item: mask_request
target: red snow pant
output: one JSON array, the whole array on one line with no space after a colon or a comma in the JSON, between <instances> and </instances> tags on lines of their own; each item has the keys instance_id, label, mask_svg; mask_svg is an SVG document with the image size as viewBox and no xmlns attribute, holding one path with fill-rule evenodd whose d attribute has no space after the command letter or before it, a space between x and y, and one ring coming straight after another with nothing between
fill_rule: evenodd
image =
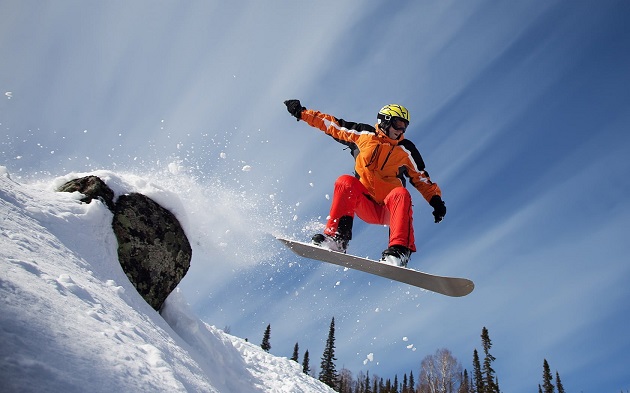
<instances>
[{"instance_id":1,"label":"red snow pant","mask_svg":"<svg viewBox=\"0 0 630 393\"><path fill-rule=\"evenodd\" d=\"M372 199L364 185L355 177L348 175L342 175L336 180L330 214L324 233L330 236L345 232L346 237L350 240L352 220L349 220L350 228L340 228L340 223L344 225L343 217L354 218L355 214L364 221L371 224L389 225L389 246L400 245L409 248L412 252L416 251L413 227L412 223L413 219L412 202L411 196L408 190L402 186L394 189L384 198L384 205L379 204ZM345 220L345 225L348 225L347 220Z\"/></svg>"}]
</instances>

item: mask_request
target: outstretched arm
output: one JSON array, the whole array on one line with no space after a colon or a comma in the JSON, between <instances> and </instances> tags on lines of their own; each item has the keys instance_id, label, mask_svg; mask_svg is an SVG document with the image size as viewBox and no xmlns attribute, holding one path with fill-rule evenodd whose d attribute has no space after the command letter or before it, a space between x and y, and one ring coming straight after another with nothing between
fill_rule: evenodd
<instances>
[{"instance_id":1,"label":"outstretched arm","mask_svg":"<svg viewBox=\"0 0 630 393\"><path fill-rule=\"evenodd\" d=\"M302 120L311 126L319 129L332 137L336 140L342 143L347 142L354 143L362 133L375 133L374 127L370 125L361 123L349 122L321 112L303 107L299 100L292 99L284 102L287 107L288 112L298 120Z\"/></svg>"}]
</instances>

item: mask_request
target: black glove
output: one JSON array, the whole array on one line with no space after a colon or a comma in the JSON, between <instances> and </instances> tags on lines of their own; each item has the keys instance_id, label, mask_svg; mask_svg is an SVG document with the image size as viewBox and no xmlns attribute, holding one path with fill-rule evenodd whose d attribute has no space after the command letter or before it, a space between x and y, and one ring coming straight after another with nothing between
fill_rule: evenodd
<instances>
[{"instance_id":1,"label":"black glove","mask_svg":"<svg viewBox=\"0 0 630 393\"><path fill-rule=\"evenodd\" d=\"M295 117L298 121L301 120L301 115L302 111L306 109L306 108L302 106L299 100L295 99L294 99L283 101L286 106L289 113Z\"/></svg>"},{"instance_id":2,"label":"black glove","mask_svg":"<svg viewBox=\"0 0 630 393\"><path fill-rule=\"evenodd\" d=\"M446 213L446 207L444 203L439 195L434 195L429 202L429 203L434 209L433 214L435 218L435 223L439 223L444 217Z\"/></svg>"}]
</instances>

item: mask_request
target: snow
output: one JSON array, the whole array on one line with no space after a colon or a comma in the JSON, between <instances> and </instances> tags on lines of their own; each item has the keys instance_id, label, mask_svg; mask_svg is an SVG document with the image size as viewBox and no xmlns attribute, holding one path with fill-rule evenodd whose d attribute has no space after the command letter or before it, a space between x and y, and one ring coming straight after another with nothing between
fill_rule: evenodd
<instances>
[{"instance_id":1,"label":"snow","mask_svg":"<svg viewBox=\"0 0 630 393\"><path fill-rule=\"evenodd\" d=\"M0 213L2 217L0 232L0 295L3 299L0 311L0 377L5 392L108 392L157 391L180 392L332 392L329 387L302 372L299 364L288 359L274 356L240 338L232 336L200 320L189 307L181 291L177 289L169 296L160 315L144 301L124 274L117 260L117 243L111 228L111 212L99 201L83 204L79 193L56 193L54 188L78 174L70 174L48 183L26 185L13 181L5 167L0 167ZM185 211L177 196L139 177L100 171L94 174L102 178L118 195L134 191L144 192L185 220Z\"/></svg>"}]
</instances>

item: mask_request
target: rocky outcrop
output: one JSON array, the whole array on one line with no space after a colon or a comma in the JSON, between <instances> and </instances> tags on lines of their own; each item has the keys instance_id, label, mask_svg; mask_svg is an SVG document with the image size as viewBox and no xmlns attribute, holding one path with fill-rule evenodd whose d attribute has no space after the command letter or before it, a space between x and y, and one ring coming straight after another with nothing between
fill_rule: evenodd
<instances>
[{"instance_id":1,"label":"rocky outcrop","mask_svg":"<svg viewBox=\"0 0 630 393\"><path fill-rule=\"evenodd\" d=\"M112 225L118 241L118 257L123 269L138 291L154 309L159 310L170 293L177 286L188 270L192 254L191 247L182 228L174 215L151 199L141 194L133 193L120 196L116 202L113 221Z\"/></svg>"},{"instance_id":2,"label":"rocky outcrop","mask_svg":"<svg viewBox=\"0 0 630 393\"><path fill-rule=\"evenodd\" d=\"M98 176L88 176L76 179L69 181L60 187L59 187L58 191L63 192L69 192L71 193L77 191L85 196L81 199L82 202L89 203L94 199L98 199L107 205L109 209L113 211L114 205L113 198L114 200L114 193Z\"/></svg>"},{"instance_id":3,"label":"rocky outcrop","mask_svg":"<svg viewBox=\"0 0 630 393\"><path fill-rule=\"evenodd\" d=\"M89 176L68 182L59 188L59 191L70 192L78 191L86 196L80 200L89 204L94 198L103 201L113 213L112 227L118 242L118 258L124 272L141 295L154 309L159 311L167 297L177 286L189 269L192 252L190 244L177 218L169 211L145 195L134 193L120 196L114 203L114 192L97 176Z\"/></svg>"}]
</instances>

